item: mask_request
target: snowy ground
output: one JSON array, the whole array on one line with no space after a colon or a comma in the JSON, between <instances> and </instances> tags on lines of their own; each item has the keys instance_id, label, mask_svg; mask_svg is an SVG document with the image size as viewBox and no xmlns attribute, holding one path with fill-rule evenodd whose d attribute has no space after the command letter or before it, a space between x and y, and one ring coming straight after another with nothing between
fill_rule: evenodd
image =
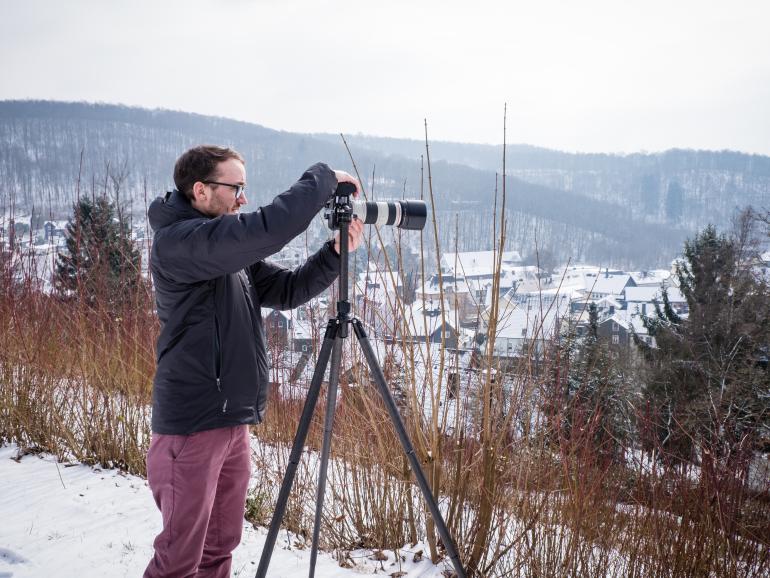
<instances>
[{"instance_id":1,"label":"snowy ground","mask_svg":"<svg viewBox=\"0 0 770 578\"><path fill-rule=\"evenodd\" d=\"M71 466L57 463L50 455L28 455L17 461L18 448L12 445L0 447L0 578L18 578L58 576L83 578L140 577L152 553L152 542L160 527L160 518L145 479L114 470L103 470L82 465ZM399 552L404 560L398 565L392 552L383 563L373 560L371 551L352 552L351 557L356 565L353 569L343 569L329 555L319 554L316 575L320 578L366 574L395 575L400 571L409 578L439 578L443 568L432 565L429 560L413 561L415 552L426 549L419 545ZM298 549L284 531L278 539L269 570L271 578L291 578L308 575L309 548ZM245 521L242 544L235 550L232 575L236 577L254 577L266 534L266 528L255 530Z\"/></svg>"}]
</instances>

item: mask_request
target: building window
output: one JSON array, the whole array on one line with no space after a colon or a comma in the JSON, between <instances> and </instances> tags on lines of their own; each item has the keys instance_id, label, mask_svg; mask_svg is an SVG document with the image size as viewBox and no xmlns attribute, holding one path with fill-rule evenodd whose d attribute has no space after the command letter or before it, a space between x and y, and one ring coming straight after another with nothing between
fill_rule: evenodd
<instances>
[{"instance_id":1,"label":"building window","mask_svg":"<svg viewBox=\"0 0 770 578\"><path fill-rule=\"evenodd\" d=\"M528 336L527 335L527 328L522 328L521 332L521 336L524 337Z\"/></svg>"},{"instance_id":2,"label":"building window","mask_svg":"<svg viewBox=\"0 0 770 578\"><path fill-rule=\"evenodd\" d=\"M612 343L616 345L620 344L619 343L619 335L613 335L612 338Z\"/></svg>"},{"instance_id":3,"label":"building window","mask_svg":"<svg viewBox=\"0 0 770 578\"><path fill-rule=\"evenodd\" d=\"M619 325L615 322L613 321L612 325L612 329L613 333L615 333L619 332Z\"/></svg>"}]
</instances>

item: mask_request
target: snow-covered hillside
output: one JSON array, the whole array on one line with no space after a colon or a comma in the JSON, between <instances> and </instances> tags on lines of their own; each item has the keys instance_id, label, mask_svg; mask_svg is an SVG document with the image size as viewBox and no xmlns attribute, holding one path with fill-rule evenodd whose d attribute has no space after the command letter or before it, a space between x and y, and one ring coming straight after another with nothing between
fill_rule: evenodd
<instances>
[{"instance_id":1,"label":"snow-covered hillside","mask_svg":"<svg viewBox=\"0 0 770 578\"><path fill-rule=\"evenodd\" d=\"M83 465L59 464L49 455L27 455L18 460L18 447L11 445L0 449L0 578L33 578L54 576L70 578L139 577L152 555L152 542L160 527L160 515L155 506L145 479L115 470L104 470ZM382 562L374 560L371 551L350 552L353 569L344 569L328 554L319 554L316 575L321 578L367 574L393 575L404 571L409 578L438 578L443 568L435 566L423 556L414 561L415 554L426 548L418 545L400 551L401 563L396 563L393 552ZM308 575L310 548L282 531L273 554L268 574L274 578L293 578ZM255 575L266 534L266 528L255 529L245 521L242 543L234 552L232 577L250 577Z\"/></svg>"}]
</instances>

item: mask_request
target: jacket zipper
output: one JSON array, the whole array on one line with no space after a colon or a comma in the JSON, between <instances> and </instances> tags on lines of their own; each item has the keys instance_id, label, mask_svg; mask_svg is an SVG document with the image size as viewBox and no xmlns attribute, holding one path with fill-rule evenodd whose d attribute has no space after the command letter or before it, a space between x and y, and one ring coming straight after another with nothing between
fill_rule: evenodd
<instances>
[{"instance_id":1,"label":"jacket zipper","mask_svg":"<svg viewBox=\"0 0 770 578\"><path fill-rule=\"evenodd\" d=\"M219 323L216 314L214 317L215 328L214 343L214 364L217 389L221 392L221 347L219 331Z\"/></svg>"},{"instance_id":2,"label":"jacket zipper","mask_svg":"<svg viewBox=\"0 0 770 578\"><path fill-rule=\"evenodd\" d=\"M214 317L215 325L215 372L217 391L222 392L221 383L221 345L218 319L215 313ZM226 413L227 409L228 399L225 398L222 408L222 413Z\"/></svg>"},{"instance_id":3,"label":"jacket zipper","mask_svg":"<svg viewBox=\"0 0 770 578\"><path fill-rule=\"evenodd\" d=\"M251 295L250 290L254 285L252 274L250 269L246 269L246 282L241 279L242 286L245 298L248 305L251 322L252 334L252 338L256 344L258 329L255 320L256 315L262 315L254 312L258 310L254 305ZM254 411L258 421L258 414L259 398L263 385L258 378L257 383ZM266 340L266 336L262 338Z\"/></svg>"}]
</instances>

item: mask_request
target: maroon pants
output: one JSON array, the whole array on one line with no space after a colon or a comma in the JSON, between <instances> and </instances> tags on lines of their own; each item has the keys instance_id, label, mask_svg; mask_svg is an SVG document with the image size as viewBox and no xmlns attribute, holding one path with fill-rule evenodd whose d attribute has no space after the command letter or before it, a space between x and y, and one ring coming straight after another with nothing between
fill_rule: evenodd
<instances>
[{"instance_id":1,"label":"maroon pants","mask_svg":"<svg viewBox=\"0 0 770 578\"><path fill-rule=\"evenodd\" d=\"M153 434L147 457L148 480L156 503L162 514L163 528L154 541L154 556L145 570L144 578L229 578L233 550L240 542L244 518L245 500L250 473L250 453L248 425L199 432L189 435L171 435Z\"/></svg>"}]
</instances>

